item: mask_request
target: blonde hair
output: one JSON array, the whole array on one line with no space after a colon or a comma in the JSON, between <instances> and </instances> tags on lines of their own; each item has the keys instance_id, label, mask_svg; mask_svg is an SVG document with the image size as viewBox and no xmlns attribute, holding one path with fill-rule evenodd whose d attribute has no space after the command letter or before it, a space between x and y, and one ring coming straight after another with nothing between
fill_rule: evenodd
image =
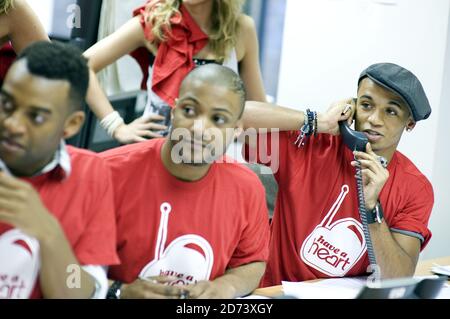
<instances>
[{"instance_id":1,"label":"blonde hair","mask_svg":"<svg viewBox=\"0 0 450 319\"><path fill-rule=\"evenodd\" d=\"M241 13L242 6L245 0L212 0L213 4L211 19L211 29L209 33L209 45L212 51L221 61L225 60L229 53L236 46L237 35L239 31L239 25L238 20ZM146 23L150 25L155 42L162 42L166 40L165 33L170 32L171 20L181 16L179 9L182 0L154 0L149 2L145 10L147 15L145 15Z\"/></svg>"},{"instance_id":2,"label":"blonde hair","mask_svg":"<svg viewBox=\"0 0 450 319\"><path fill-rule=\"evenodd\" d=\"M6 13L12 8L14 4L14 0L0 0L0 14L4 14Z\"/></svg>"}]
</instances>

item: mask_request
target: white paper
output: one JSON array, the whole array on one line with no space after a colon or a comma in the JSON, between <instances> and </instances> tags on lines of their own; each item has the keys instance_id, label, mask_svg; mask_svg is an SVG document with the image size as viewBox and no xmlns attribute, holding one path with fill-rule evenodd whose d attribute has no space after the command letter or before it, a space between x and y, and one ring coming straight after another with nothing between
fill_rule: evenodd
<instances>
[{"instance_id":1,"label":"white paper","mask_svg":"<svg viewBox=\"0 0 450 319\"><path fill-rule=\"evenodd\" d=\"M442 287L442 289L441 290L436 298L437 299L450 299L450 285L446 284Z\"/></svg>"},{"instance_id":2,"label":"white paper","mask_svg":"<svg viewBox=\"0 0 450 319\"><path fill-rule=\"evenodd\" d=\"M450 276L450 265L448 266L444 266L436 265L432 267L431 270L433 273L443 275Z\"/></svg>"},{"instance_id":3,"label":"white paper","mask_svg":"<svg viewBox=\"0 0 450 319\"><path fill-rule=\"evenodd\" d=\"M341 278L337 279L326 279L315 282L282 282L283 286L283 291L285 295L292 296L301 299L354 299L366 283L367 278Z\"/></svg>"},{"instance_id":4,"label":"white paper","mask_svg":"<svg viewBox=\"0 0 450 319\"><path fill-rule=\"evenodd\" d=\"M367 277L360 277L356 278L325 279L314 282L282 282L283 286L283 291L285 295L301 299L355 299L367 282ZM442 288L436 299L450 299L450 286L446 283ZM413 277L418 280L436 278L438 276L418 276Z\"/></svg>"}]
</instances>

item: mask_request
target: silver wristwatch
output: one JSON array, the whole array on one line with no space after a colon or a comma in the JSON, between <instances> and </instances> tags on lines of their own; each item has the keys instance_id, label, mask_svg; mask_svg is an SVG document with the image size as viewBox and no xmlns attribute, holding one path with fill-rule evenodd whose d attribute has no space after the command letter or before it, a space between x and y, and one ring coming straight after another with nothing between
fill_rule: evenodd
<instances>
[{"instance_id":1,"label":"silver wristwatch","mask_svg":"<svg viewBox=\"0 0 450 319\"><path fill-rule=\"evenodd\" d=\"M375 206L371 211L367 211L367 218L368 224L372 224L376 222L376 223L381 224L384 216L383 217L383 212L381 204L378 200Z\"/></svg>"}]
</instances>

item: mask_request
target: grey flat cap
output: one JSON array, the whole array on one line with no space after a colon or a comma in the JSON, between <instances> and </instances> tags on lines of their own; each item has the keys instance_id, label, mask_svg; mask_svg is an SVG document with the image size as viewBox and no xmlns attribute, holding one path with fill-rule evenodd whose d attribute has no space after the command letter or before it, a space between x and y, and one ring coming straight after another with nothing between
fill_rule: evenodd
<instances>
[{"instance_id":1,"label":"grey flat cap","mask_svg":"<svg viewBox=\"0 0 450 319\"><path fill-rule=\"evenodd\" d=\"M406 102L416 122L428 118L431 113L431 108L425 92L418 78L410 71L398 65L391 63L378 63L370 66L362 72L359 78L358 85L363 78L368 77L378 84L400 95Z\"/></svg>"}]
</instances>

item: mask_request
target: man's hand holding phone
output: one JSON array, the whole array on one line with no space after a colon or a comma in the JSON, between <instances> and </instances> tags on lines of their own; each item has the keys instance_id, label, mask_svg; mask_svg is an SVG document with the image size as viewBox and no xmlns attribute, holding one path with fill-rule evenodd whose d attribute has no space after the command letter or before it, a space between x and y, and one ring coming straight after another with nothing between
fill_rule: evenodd
<instances>
[{"instance_id":1,"label":"man's hand holding phone","mask_svg":"<svg viewBox=\"0 0 450 319\"><path fill-rule=\"evenodd\" d=\"M355 157L360 163L362 171L364 191L365 201L366 205L366 209L371 210L375 207L380 193L389 177L389 173L387 169L380 163L379 156L373 152L371 145L367 142L366 148L366 152L361 152L355 151L354 153ZM356 161L351 162L352 167L357 165Z\"/></svg>"},{"instance_id":2,"label":"man's hand holding phone","mask_svg":"<svg viewBox=\"0 0 450 319\"><path fill-rule=\"evenodd\" d=\"M346 99L342 100L332 103L326 113L322 115L320 113L318 118L319 122L319 132L328 133L334 135L339 135L340 133L339 126L338 122L347 120L350 126L353 122L353 119L356 107L355 99L351 98ZM322 128L320 123L324 123Z\"/></svg>"}]
</instances>

